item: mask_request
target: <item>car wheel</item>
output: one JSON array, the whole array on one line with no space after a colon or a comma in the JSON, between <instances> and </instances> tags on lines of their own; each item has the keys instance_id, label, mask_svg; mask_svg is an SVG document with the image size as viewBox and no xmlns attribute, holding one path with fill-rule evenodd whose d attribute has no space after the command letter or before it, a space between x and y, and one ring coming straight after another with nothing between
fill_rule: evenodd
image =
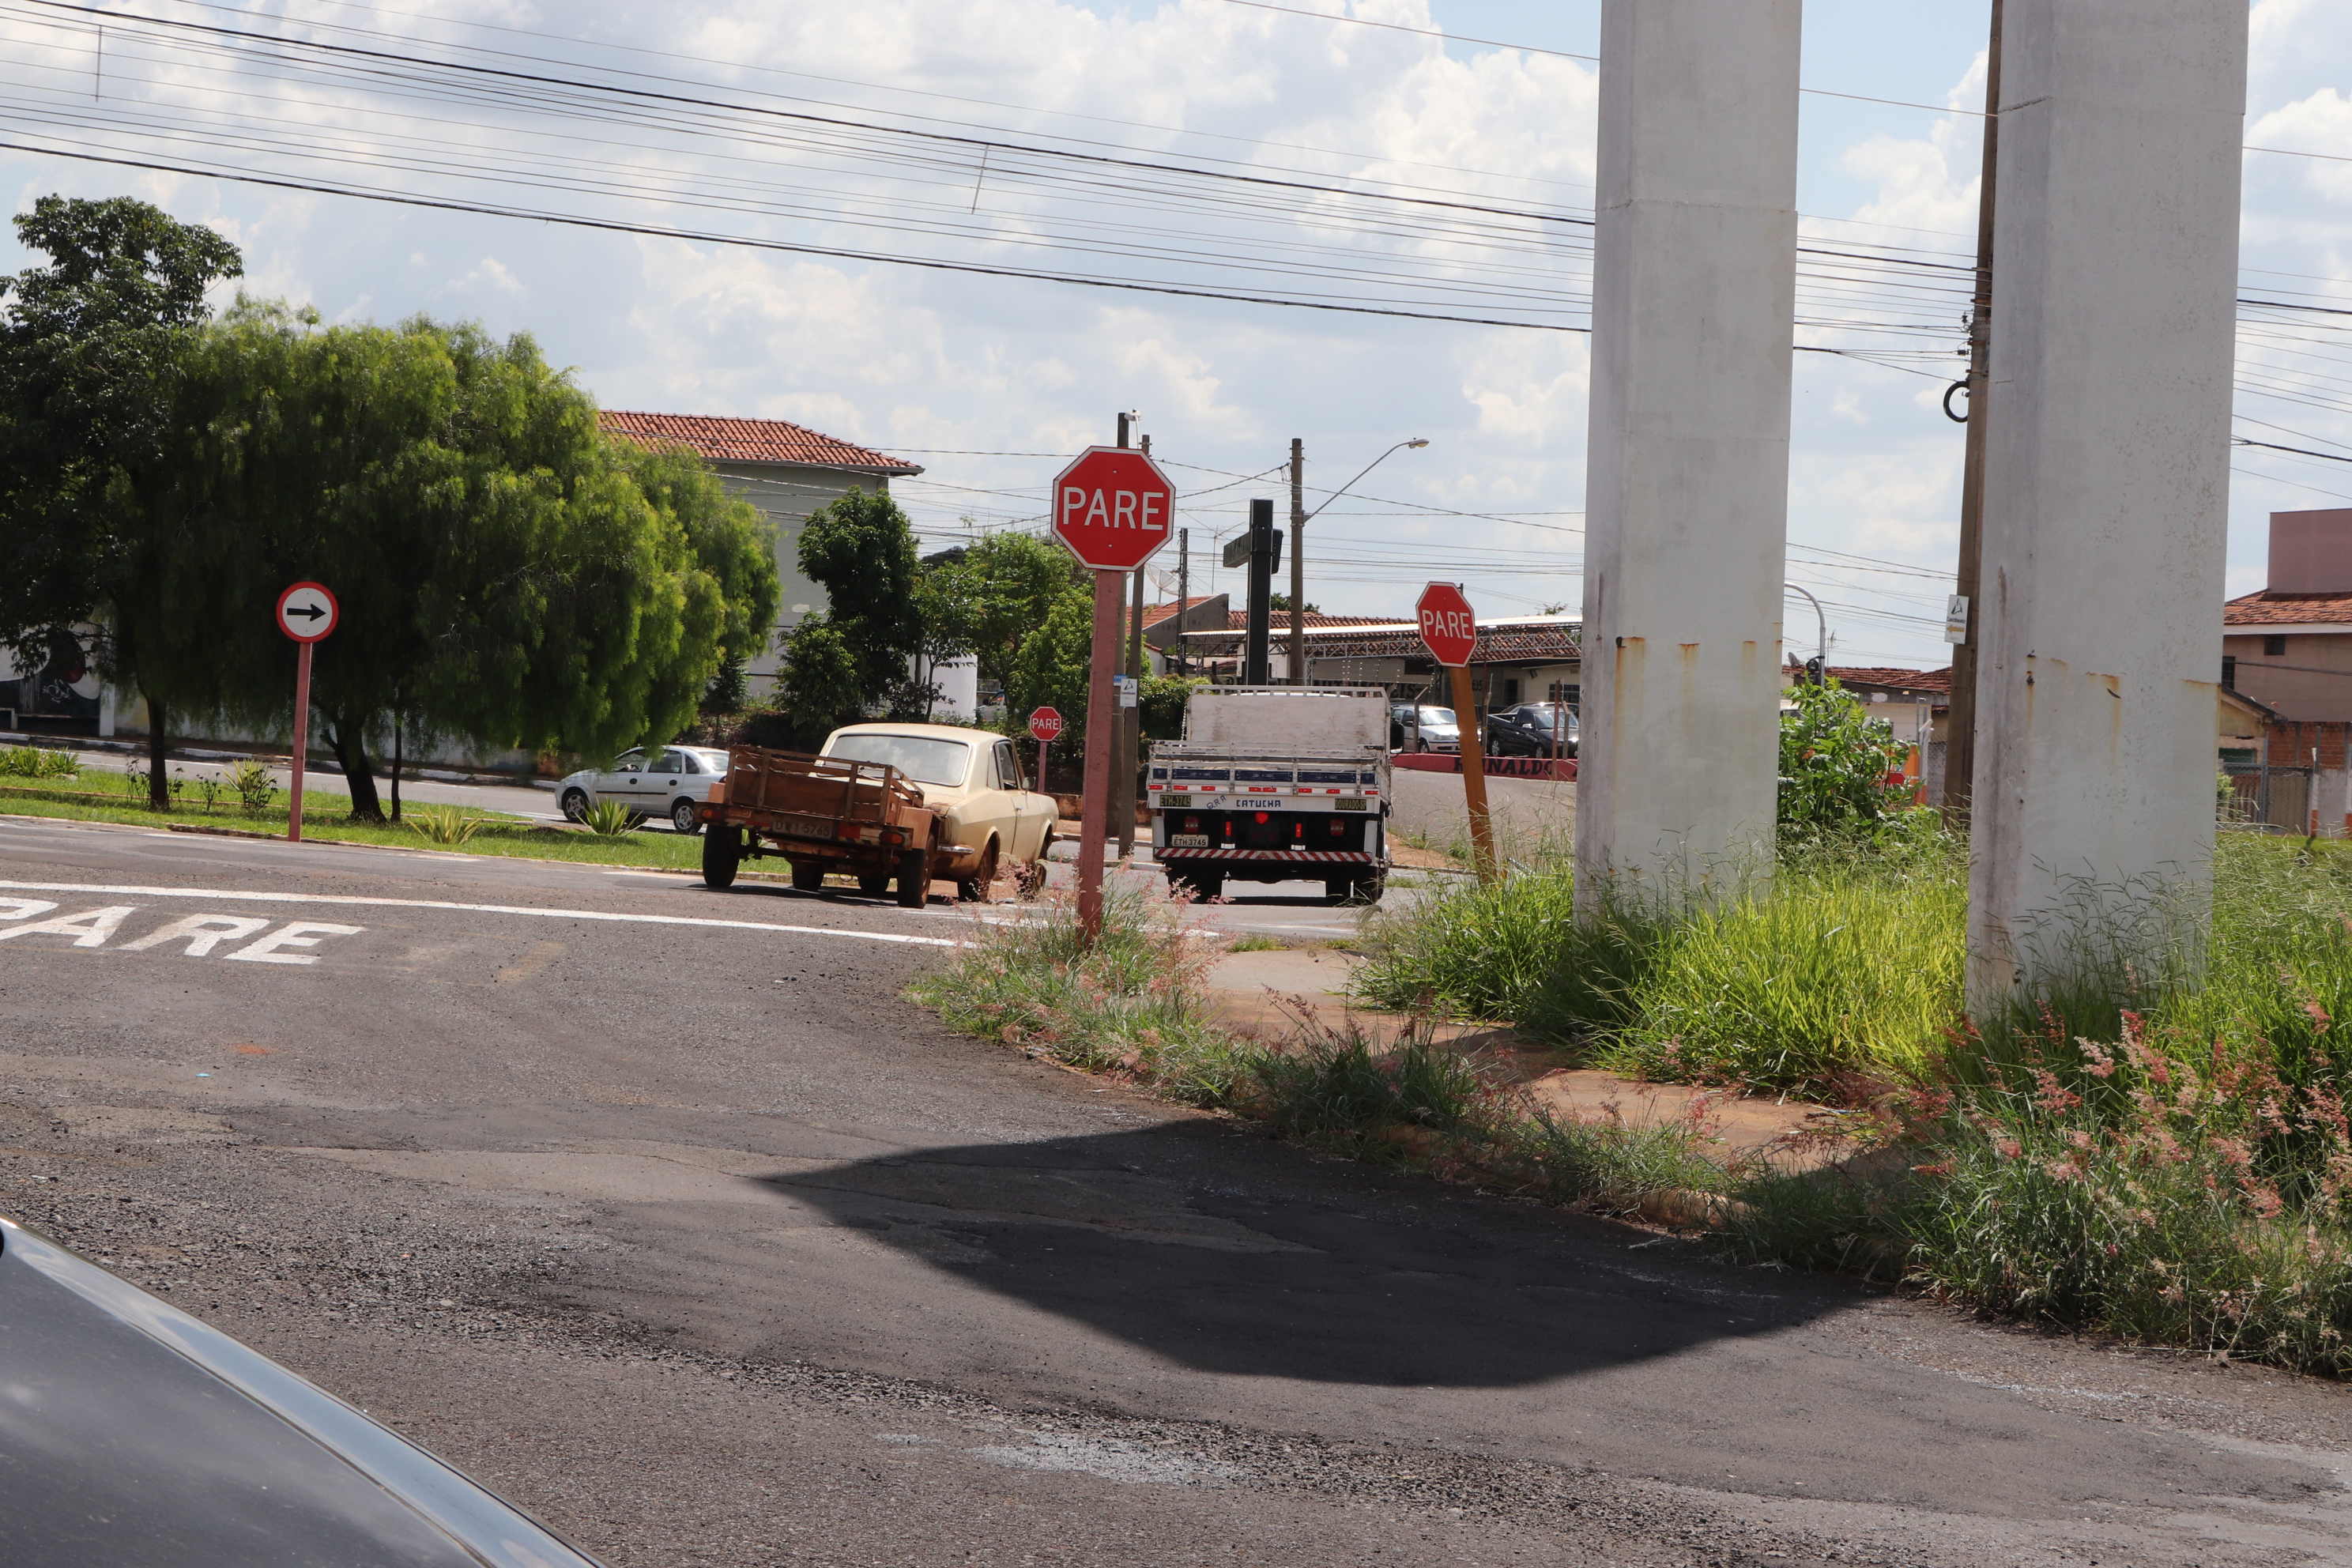
<instances>
[{"instance_id":1,"label":"car wheel","mask_svg":"<svg viewBox=\"0 0 2352 1568\"><path fill-rule=\"evenodd\" d=\"M998 845L992 837L983 850L979 866L971 878L959 880L957 885L959 900L968 902L984 901L996 875L998 860Z\"/></svg>"},{"instance_id":2,"label":"car wheel","mask_svg":"<svg viewBox=\"0 0 2352 1568\"><path fill-rule=\"evenodd\" d=\"M690 836L701 831L701 825L697 816L695 803L688 799L682 798L673 803L669 815L675 831L680 834Z\"/></svg>"},{"instance_id":3,"label":"car wheel","mask_svg":"<svg viewBox=\"0 0 2352 1568\"><path fill-rule=\"evenodd\" d=\"M561 797L560 810L566 820L575 823L582 822L590 805L589 797L583 790L573 788L565 792Z\"/></svg>"},{"instance_id":4,"label":"car wheel","mask_svg":"<svg viewBox=\"0 0 2352 1568\"><path fill-rule=\"evenodd\" d=\"M1412 750L1418 753L1427 753L1431 749L1429 742L1423 738L1416 738Z\"/></svg>"},{"instance_id":5,"label":"car wheel","mask_svg":"<svg viewBox=\"0 0 2352 1568\"><path fill-rule=\"evenodd\" d=\"M919 848L905 850L899 858L898 875L898 902L902 908L921 909L927 903L930 879L928 851Z\"/></svg>"},{"instance_id":6,"label":"car wheel","mask_svg":"<svg viewBox=\"0 0 2352 1568\"><path fill-rule=\"evenodd\" d=\"M702 848L702 873L706 886L713 889L726 889L735 881L742 853L741 831L730 826L720 825L713 827L707 835Z\"/></svg>"},{"instance_id":7,"label":"car wheel","mask_svg":"<svg viewBox=\"0 0 2352 1568\"><path fill-rule=\"evenodd\" d=\"M791 885L798 890L813 891L821 889L826 868L824 863L793 858L790 862Z\"/></svg>"},{"instance_id":8,"label":"car wheel","mask_svg":"<svg viewBox=\"0 0 2352 1568\"><path fill-rule=\"evenodd\" d=\"M1035 858L1022 868L1016 882L1016 895L1024 900L1033 900L1045 889L1048 879L1049 852L1055 841L1050 826L1039 846Z\"/></svg>"}]
</instances>

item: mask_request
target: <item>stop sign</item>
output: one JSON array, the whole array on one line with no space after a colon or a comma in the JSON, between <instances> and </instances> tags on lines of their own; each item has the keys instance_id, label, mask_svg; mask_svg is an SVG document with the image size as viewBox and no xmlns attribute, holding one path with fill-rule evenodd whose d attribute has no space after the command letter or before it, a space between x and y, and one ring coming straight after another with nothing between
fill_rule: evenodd
<instances>
[{"instance_id":1,"label":"stop sign","mask_svg":"<svg viewBox=\"0 0 2352 1568\"><path fill-rule=\"evenodd\" d=\"M1053 490L1052 519L1055 532L1084 565L1096 570L1134 571L1168 541L1175 496L1172 486L1148 456L1129 448L1096 447L1081 456L1058 475Z\"/></svg>"},{"instance_id":2,"label":"stop sign","mask_svg":"<svg viewBox=\"0 0 2352 1568\"><path fill-rule=\"evenodd\" d=\"M1457 587L1452 584L1433 583L1427 586L1418 601L1417 611L1422 636L1437 663L1452 668L1469 665L1475 650L1476 636L1472 609Z\"/></svg>"},{"instance_id":3,"label":"stop sign","mask_svg":"<svg viewBox=\"0 0 2352 1568\"><path fill-rule=\"evenodd\" d=\"M1065 721L1056 709L1050 706L1041 706L1029 715L1028 727L1030 735L1037 741L1048 742L1059 737L1065 727Z\"/></svg>"}]
</instances>

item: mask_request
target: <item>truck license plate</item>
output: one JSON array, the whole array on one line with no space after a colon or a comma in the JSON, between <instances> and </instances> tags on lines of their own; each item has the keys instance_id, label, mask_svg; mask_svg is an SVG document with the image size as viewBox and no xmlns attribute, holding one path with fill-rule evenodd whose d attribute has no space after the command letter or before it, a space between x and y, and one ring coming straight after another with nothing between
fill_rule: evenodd
<instances>
[{"instance_id":1,"label":"truck license plate","mask_svg":"<svg viewBox=\"0 0 2352 1568\"><path fill-rule=\"evenodd\" d=\"M1206 848L1211 847L1210 836L1203 834L1174 834L1170 837L1170 845L1174 847Z\"/></svg>"},{"instance_id":2,"label":"truck license plate","mask_svg":"<svg viewBox=\"0 0 2352 1568\"><path fill-rule=\"evenodd\" d=\"M1335 802L1336 809L1342 811L1351 811L1361 812L1367 809L1365 799L1361 797L1341 797Z\"/></svg>"}]
</instances>

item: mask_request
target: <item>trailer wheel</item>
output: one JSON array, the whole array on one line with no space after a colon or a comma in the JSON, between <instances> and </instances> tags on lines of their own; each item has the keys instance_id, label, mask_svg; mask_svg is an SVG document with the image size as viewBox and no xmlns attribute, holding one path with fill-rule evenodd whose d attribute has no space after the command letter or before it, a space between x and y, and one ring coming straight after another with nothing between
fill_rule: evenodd
<instances>
[{"instance_id":1,"label":"trailer wheel","mask_svg":"<svg viewBox=\"0 0 2352 1568\"><path fill-rule=\"evenodd\" d=\"M821 889L826 868L823 862L793 858L790 862L791 883L794 889L805 891L814 891Z\"/></svg>"},{"instance_id":2,"label":"trailer wheel","mask_svg":"<svg viewBox=\"0 0 2352 1568\"><path fill-rule=\"evenodd\" d=\"M904 851L899 858L898 875L898 902L902 908L921 909L927 903L930 878L929 855L926 850L915 848Z\"/></svg>"},{"instance_id":3,"label":"trailer wheel","mask_svg":"<svg viewBox=\"0 0 2352 1568\"><path fill-rule=\"evenodd\" d=\"M742 855L742 844L740 831L732 826L714 825L705 836L702 850L702 875L707 887L713 889L726 889L734 882Z\"/></svg>"}]
</instances>

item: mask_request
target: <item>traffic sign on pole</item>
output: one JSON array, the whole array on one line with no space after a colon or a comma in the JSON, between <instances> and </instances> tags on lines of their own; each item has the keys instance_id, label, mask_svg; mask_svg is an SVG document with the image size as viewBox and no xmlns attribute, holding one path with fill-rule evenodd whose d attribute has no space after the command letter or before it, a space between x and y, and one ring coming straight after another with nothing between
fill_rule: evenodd
<instances>
[{"instance_id":1,"label":"traffic sign on pole","mask_svg":"<svg viewBox=\"0 0 2352 1568\"><path fill-rule=\"evenodd\" d=\"M320 584L305 581L291 585L279 595L276 613L281 631L298 643L308 644L321 640L334 629L339 615L339 605L331 592Z\"/></svg>"},{"instance_id":2,"label":"traffic sign on pole","mask_svg":"<svg viewBox=\"0 0 2352 1568\"><path fill-rule=\"evenodd\" d=\"M1423 637L1436 662L1449 669L1468 818L1472 835L1475 869L1482 883L1492 883L1497 871L1484 780L1482 728L1475 710L1474 689L1467 668L1475 653L1476 631L1473 610L1455 584L1430 583L1416 605Z\"/></svg>"},{"instance_id":3,"label":"traffic sign on pole","mask_svg":"<svg viewBox=\"0 0 2352 1568\"><path fill-rule=\"evenodd\" d=\"M1029 734L1040 742L1049 742L1060 737L1065 726L1063 716L1053 706L1042 706L1033 710L1028 721Z\"/></svg>"},{"instance_id":4,"label":"traffic sign on pole","mask_svg":"<svg viewBox=\"0 0 2352 1568\"><path fill-rule=\"evenodd\" d=\"M339 605L331 592L318 583L304 581L291 585L278 596L276 615L281 631L298 644L298 653L289 795L289 842L300 841L302 803L309 727L310 695L313 646L334 630L339 619Z\"/></svg>"},{"instance_id":5,"label":"traffic sign on pole","mask_svg":"<svg viewBox=\"0 0 2352 1568\"><path fill-rule=\"evenodd\" d=\"M1452 669L1468 666L1475 653L1476 635L1472 609L1456 585L1433 582L1427 586L1417 603L1417 612L1422 636L1436 662Z\"/></svg>"},{"instance_id":6,"label":"traffic sign on pole","mask_svg":"<svg viewBox=\"0 0 2352 1568\"><path fill-rule=\"evenodd\" d=\"M1175 495L1172 486L1148 455L1134 449L1098 447L1089 449L1064 469L1054 483L1052 521L1055 532L1086 567L1097 571L1134 572L1171 537Z\"/></svg>"}]
</instances>

